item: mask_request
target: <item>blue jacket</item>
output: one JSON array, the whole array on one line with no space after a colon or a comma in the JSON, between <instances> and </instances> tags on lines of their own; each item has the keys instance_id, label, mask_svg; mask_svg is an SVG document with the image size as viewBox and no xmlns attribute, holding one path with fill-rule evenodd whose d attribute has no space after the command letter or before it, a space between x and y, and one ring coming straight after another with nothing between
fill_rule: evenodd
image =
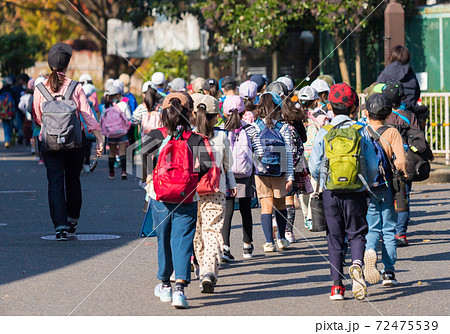
<instances>
[{"instance_id":1,"label":"blue jacket","mask_svg":"<svg viewBox=\"0 0 450 334\"><path fill-rule=\"evenodd\" d=\"M309 167L312 177L317 180L319 175L319 169L320 171L320 184L323 189L326 189L325 185L326 181L326 170L325 163L326 159L325 154L325 147L324 138L327 133L325 129L321 128L318 133L315 140L311 155L308 162ZM361 163L361 174L370 185L378 173L378 160L370 137L365 128L363 128L359 131L362 137L361 142L362 158ZM348 119L349 121L338 127L346 128L356 123L349 117L344 115L339 115L333 118L330 124L334 126ZM358 191L363 191L366 189L364 188Z\"/></svg>"}]
</instances>

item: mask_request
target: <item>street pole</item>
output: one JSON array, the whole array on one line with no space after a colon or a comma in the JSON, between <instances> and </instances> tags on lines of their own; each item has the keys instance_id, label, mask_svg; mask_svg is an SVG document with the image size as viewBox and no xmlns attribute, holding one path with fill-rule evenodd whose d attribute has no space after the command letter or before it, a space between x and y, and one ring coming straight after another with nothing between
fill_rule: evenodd
<instances>
[{"instance_id":1,"label":"street pole","mask_svg":"<svg viewBox=\"0 0 450 334\"><path fill-rule=\"evenodd\" d=\"M388 59L391 49L396 46L399 45L405 46L405 34L404 11L402 5L397 2L397 0L390 0L386 8L384 16L385 18L385 27L384 48L384 52L385 66L389 65L389 59Z\"/></svg>"}]
</instances>

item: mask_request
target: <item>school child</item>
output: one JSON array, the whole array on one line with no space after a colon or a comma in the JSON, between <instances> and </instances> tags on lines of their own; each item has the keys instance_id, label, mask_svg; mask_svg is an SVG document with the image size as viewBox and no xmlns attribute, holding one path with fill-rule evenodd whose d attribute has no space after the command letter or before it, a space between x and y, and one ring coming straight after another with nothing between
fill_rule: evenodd
<instances>
[{"instance_id":1,"label":"school child","mask_svg":"<svg viewBox=\"0 0 450 334\"><path fill-rule=\"evenodd\" d=\"M36 154L35 162L37 160L39 165L44 165L44 162L42 152L42 142L39 137L40 135L41 130L41 126L37 123L35 110L33 104L32 108L33 130L33 135L32 133ZM46 77L40 76L36 78L34 83L35 87L40 83L44 82ZM33 98L34 100L34 95Z\"/></svg>"},{"instance_id":2,"label":"school child","mask_svg":"<svg viewBox=\"0 0 450 334\"><path fill-rule=\"evenodd\" d=\"M257 93L257 84L253 81L248 80L242 83L239 87L239 96L244 100L245 110L242 116L242 120L248 124L253 123L255 119L254 116L254 111L256 107L254 103Z\"/></svg>"},{"instance_id":3,"label":"school child","mask_svg":"<svg viewBox=\"0 0 450 334\"><path fill-rule=\"evenodd\" d=\"M194 101L194 109L196 113L196 124L198 133L204 136L208 139L215 162L215 165L219 168L220 172L219 188L211 191L205 194L199 194L197 225L194 240L195 255L200 267L200 274L203 293L213 293L218 277L219 268L223 254L223 244L222 229L224 221L225 203L225 198L228 183L233 198L236 194L236 183L231 168L233 164L233 158L231 154L230 144L226 132L214 129L219 111L219 101L211 96L196 93L191 96ZM212 177L215 175L208 175L204 177Z\"/></svg>"},{"instance_id":4,"label":"school child","mask_svg":"<svg viewBox=\"0 0 450 334\"><path fill-rule=\"evenodd\" d=\"M83 145L84 147L84 161L83 172L88 173L90 172L90 158L92 147L93 142L95 142L95 136L91 134L85 130L85 140ZM95 111L94 106L90 98L96 90L94 85L88 83L82 86L86 96L88 100L89 105L96 120L97 120L97 115ZM81 115L80 119L84 125L84 120ZM86 130L86 125L85 128Z\"/></svg>"},{"instance_id":5,"label":"school child","mask_svg":"<svg viewBox=\"0 0 450 334\"><path fill-rule=\"evenodd\" d=\"M304 123L306 129L307 139L304 143L304 154L305 164L307 164L310 157L317 134L321 126L317 119L313 115L314 110L317 106L318 96L317 91L309 86L305 86L300 91L298 95L299 97L301 109L306 113L306 120ZM308 230L312 228L312 218L310 204L311 195L306 194L300 194L301 201L300 202L305 222L305 226ZM316 180L311 177L310 180L313 188L316 188Z\"/></svg>"},{"instance_id":6,"label":"school child","mask_svg":"<svg viewBox=\"0 0 450 334\"><path fill-rule=\"evenodd\" d=\"M294 196L297 194L303 194L307 192L306 183L310 184L310 182L303 154L304 152L303 142L307 140L306 133L303 123L307 116L303 109L296 109L294 102L290 99L286 99L283 104L282 111L282 117L284 122L288 123L291 136L291 142L293 157L294 179L294 185L296 185L286 197L287 222L286 229L286 239L291 243L295 243L296 240L293 229L295 220L295 211ZM296 186L300 186L300 184L304 185L301 188ZM310 185L307 189L313 189Z\"/></svg>"},{"instance_id":7,"label":"school child","mask_svg":"<svg viewBox=\"0 0 450 334\"><path fill-rule=\"evenodd\" d=\"M203 87L203 94L208 95L210 95L215 98L218 99L220 98L221 92L219 88L219 83L213 78L209 78L205 80Z\"/></svg>"},{"instance_id":8,"label":"school child","mask_svg":"<svg viewBox=\"0 0 450 334\"><path fill-rule=\"evenodd\" d=\"M102 134L106 136L106 140L110 150L108 159L109 173L109 178L114 180L115 176L114 165L116 158L116 153L119 156L121 168L121 180L127 180L126 165L126 149L128 145L128 137L127 133L130 127L130 121L128 120L127 113L129 113L129 107L125 102L121 101L121 94L119 88L112 84L105 93L105 111L102 116L100 121L102 132Z\"/></svg>"},{"instance_id":9,"label":"school child","mask_svg":"<svg viewBox=\"0 0 450 334\"><path fill-rule=\"evenodd\" d=\"M30 143L30 148L31 154L36 153L35 148L33 136L32 123L32 106L33 96L35 84L35 80L31 78L27 83L27 89L23 93L23 94L20 98L18 105L18 108L23 115L23 132L26 143Z\"/></svg>"},{"instance_id":10,"label":"school child","mask_svg":"<svg viewBox=\"0 0 450 334\"><path fill-rule=\"evenodd\" d=\"M142 91L143 103L138 106L134 112L131 118L131 123L135 125L141 125L141 134L144 135L148 134L150 131L161 127L160 121L161 113L161 104L158 103L158 92L155 85L148 81L142 85Z\"/></svg>"},{"instance_id":11,"label":"school child","mask_svg":"<svg viewBox=\"0 0 450 334\"><path fill-rule=\"evenodd\" d=\"M317 90L318 94L318 105L315 109L313 115L317 118L319 118L319 115L323 115L325 119L324 121L327 125L332 118L332 110L328 100L328 95L330 90L330 86L322 79L316 79L311 83L311 87Z\"/></svg>"},{"instance_id":12,"label":"school child","mask_svg":"<svg viewBox=\"0 0 450 334\"><path fill-rule=\"evenodd\" d=\"M376 267L377 257L376 247L382 236L382 260L384 267L381 277L383 286L393 286L397 285L394 266L397 258L395 231L397 221L392 190L393 175L392 162L395 156L394 166L396 170L401 171L406 175L406 157L401 136L397 129L386 125L386 120L392 111L392 102L386 95L374 92L367 100L366 106L368 113L368 132L371 137L379 159L379 172L371 186L370 199L367 215L367 219L369 230L366 236L366 244L364 258L364 277L371 284L379 283L380 275Z\"/></svg>"},{"instance_id":13,"label":"school child","mask_svg":"<svg viewBox=\"0 0 450 334\"><path fill-rule=\"evenodd\" d=\"M330 124L320 129L317 135L308 164L312 177L319 181L323 191L323 202L327 228L327 238L331 276L333 283L330 300L344 300L345 287L342 282L343 274L343 262L345 241L346 237L351 248L352 264L349 268L349 273L352 280L354 298L360 300L366 297L366 288L362 268L368 226L366 218L367 210L367 204L366 185L371 183L378 171L378 161L371 140L363 126L354 123L349 116L358 106L358 97L355 91L345 83L341 83L331 86L329 98L335 116Z\"/></svg>"},{"instance_id":14,"label":"school child","mask_svg":"<svg viewBox=\"0 0 450 334\"><path fill-rule=\"evenodd\" d=\"M285 196L291 191L294 179L291 140L289 128L288 124L277 120L281 117L282 100L280 96L272 92L266 92L260 96L260 99L256 113L257 119L251 126L245 129L251 141L254 152L254 161L256 168L255 182L257 195L261 203L261 222L266 241L263 247L265 252L274 252L276 248L273 235L272 218L273 206L276 210L276 219L278 230L277 247L280 249L285 249L290 245L289 241L285 239L286 219L287 214L286 209Z\"/></svg>"},{"instance_id":15,"label":"school child","mask_svg":"<svg viewBox=\"0 0 450 334\"><path fill-rule=\"evenodd\" d=\"M100 117L100 113L98 97L96 90L92 93L92 95L87 99L91 102L97 116L97 119L101 118ZM95 85L93 83L92 77L87 73L85 73L81 75L78 81L84 85L87 84Z\"/></svg>"},{"instance_id":16,"label":"school child","mask_svg":"<svg viewBox=\"0 0 450 334\"><path fill-rule=\"evenodd\" d=\"M228 133L228 138L230 142L233 161L232 171L237 185L237 192L236 196L227 196L226 201L225 220L222 232L224 240L224 253L223 260L227 262L235 260L230 251L230 240L231 224L234 213L235 199L239 201L239 210L242 218L243 236L243 258L246 259L253 257L253 222L251 210L251 202L255 195L255 186L253 172L252 146L249 138L245 130L249 125L242 119L246 109L243 98L236 95L227 97L224 103L223 110L225 117L225 123L224 128ZM240 93L242 87L243 83L240 88Z\"/></svg>"},{"instance_id":17,"label":"school child","mask_svg":"<svg viewBox=\"0 0 450 334\"><path fill-rule=\"evenodd\" d=\"M192 111L191 103L186 95L181 93L170 93L163 101L161 120L163 127L152 131L148 135L150 141L148 151L152 156L153 166L148 166L147 189L151 199L151 207L153 220L157 226L158 256L158 271L157 278L162 282L155 287L154 294L163 302L171 302L175 308L188 308L188 302L183 289L191 282L191 258L196 225L199 196L196 192L198 181L208 172L212 162L206 150L203 137L190 131L190 125L189 121ZM175 287L173 291L169 277L175 271ZM168 168L177 172L171 173L164 173ZM195 168L196 162L199 162L199 168Z\"/></svg>"}]
</instances>

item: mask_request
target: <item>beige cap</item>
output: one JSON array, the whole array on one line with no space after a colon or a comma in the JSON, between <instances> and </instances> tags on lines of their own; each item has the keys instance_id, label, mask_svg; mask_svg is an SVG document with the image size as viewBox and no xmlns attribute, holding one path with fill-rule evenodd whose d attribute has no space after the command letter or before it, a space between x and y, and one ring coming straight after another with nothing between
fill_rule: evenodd
<instances>
[{"instance_id":1,"label":"beige cap","mask_svg":"<svg viewBox=\"0 0 450 334\"><path fill-rule=\"evenodd\" d=\"M204 78L199 77L192 81L192 88L195 94L196 93L200 93L203 88L205 80Z\"/></svg>"},{"instance_id":2,"label":"beige cap","mask_svg":"<svg viewBox=\"0 0 450 334\"><path fill-rule=\"evenodd\" d=\"M218 114L220 111L220 104L218 100L213 97L209 95L204 95L199 93L195 93L191 95L191 96L194 101L194 112L198 111L198 106L202 104L205 106L206 112L208 114Z\"/></svg>"}]
</instances>

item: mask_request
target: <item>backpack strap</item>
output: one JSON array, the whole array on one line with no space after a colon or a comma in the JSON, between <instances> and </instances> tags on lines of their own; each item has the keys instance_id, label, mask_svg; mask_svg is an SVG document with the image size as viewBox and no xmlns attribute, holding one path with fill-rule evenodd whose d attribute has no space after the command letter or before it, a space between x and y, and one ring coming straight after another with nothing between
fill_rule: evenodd
<instances>
[{"instance_id":1,"label":"backpack strap","mask_svg":"<svg viewBox=\"0 0 450 334\"><path fill-rule=\"evenodd\" d=\"M274 127L274 129L277 129L275 130L280 131L284 124L281 122L277 121Z\"/></svg>"},{"instance_id":2,"label":"backpack strap","mask_svg":"<svg viewBox=\"0 0 450 334\"><path fill-rule=\"evenodd\" d=\"M56 99L57 98L53 97L43 84L41 81L36 87L41 93L47 101L51 101Z\"/></svg>"},{"instance_id":3,"label":"backpack strap","mask_svg":"<svg viewBox=\"0 0 450 334\"><path fill-rule=\"evenodd\" d=\"M334 128L338 127L345 123L351 121L349 120L345 120L333 126L330 124L323 126L322 129L324 129L328 132ZM358 130L359 129L363 127L362 126L355 124L351 126L359 126Z\"/></svg>"},{"instance_id":4,"label":"backpack strap","mask_svg":"<svg viewBox=\"0 0 450 334\"><path fill-rule=\"evenodd\" d=\"M380 141L382 135L386 130L390 128L389 126L383 126L381 127L377 130L376 131L369 125L367 128L369 133L373 139L377 142L381 149L382 149L385 156L388 161L392 171L395 171L395 167L391 160L388 156L381 143L381 139ZM385 142L387 143L391 146L387 141Z\"/></svg>"},{"instance_id":5,"label":"backpack strap","mask_svg":"<svg viewBox=\"0 0 450 334\"><path fill-rule=\"evenodd\" d=\"M409 125L411 125L411 124L410 120L406 117L402 115L396 111L392 110L394 111L391 112L397 115Z\"/></svg>"},{"instance_id":6,"label":"backpack strap","mask_svg":"<svg viewBox=\"0 0 450 334\"><path fill-rule=\"evenodd\" d=\"M261 131L266 127L265 123L259 118L254 122L257 124Z\"/></svg>"},{"instance_id":7,"label":"backpack strap","mask_svg":"<svg viewBox=\"0 0 450 334\"><path fill-rule=\"evenodd\" d=\"M70 100L78 83L77 81L72 80L69 85L64 96L65 101L66 100Z\"/></svg>"}]
</instances>

